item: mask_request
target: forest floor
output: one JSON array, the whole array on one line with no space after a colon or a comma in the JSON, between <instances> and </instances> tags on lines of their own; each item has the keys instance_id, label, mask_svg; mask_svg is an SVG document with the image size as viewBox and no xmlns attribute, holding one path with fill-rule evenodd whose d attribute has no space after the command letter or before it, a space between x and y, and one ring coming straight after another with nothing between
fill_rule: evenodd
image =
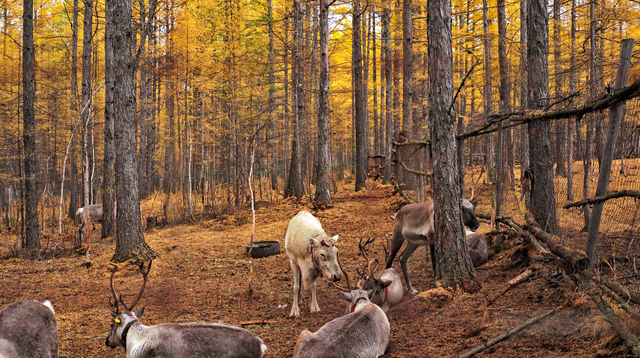
<instances>
[{"instance_id":1,"label":"forest floor","mask_svg":"<svg viewBox=\"0 0 640 358\"><path fill-rule=\"evenodd\" d=\"M344 314L345 305L338 290L320 278L318 297L321 313L309 313L309 293L304 291L300 318L287 319L292 299L292 277L284 247L284 235L290 218L302 209L310 210L318 217L329 235L339 234L340 259L352 282L356 280L356 264L364 264L357 245L360 238L377 238L373 245L373 253L384 263L382 243L391 237L392 222L390 218L402 204L401 197L392 194L392 187L369 181L369 190L353 193L351 182L340 185L333 208L321 211L312 210L311 205L286 200L275 203L259 202L256 215L256 240L279 240L282 246L282 254L249 261L244 252L251 235L251 211L247 210L209 220L148 231L145 235L146 241L160 255L154 262L140 306L147 306L142 322L148 325L165 322L222 321L238 325L248 321L261 321L245 327L260 336L268 347L268 357L291 357L298 334L305 328L315 331L330 320ZM490 257L489 261L475 270L483 289L474 294L456 292L451 299L406 297L404 302L390 311L391 337L386 357L409 357L456 356L568 301L573 303L544 321L483 352L481 356L502 357L525 356L530 357L593 356L600 351L612 356L625 356L612 350L599 347L609 334L608 326L586 298L577 293L576 286L554 264L544 263L531 280L508 291L486 310L478 309L486 300L526 268L526 262L515 259L514 249L506 249ZM99 227L94 233L90 268L83 267L84 256L69 254L52 259L34 261L16 258L0 261L0 306L23 299L50 300L54 305L59 326L60 353L73 357L125 357L124 349L109 350L104 343L110 328L109 299L109 261L114 251L114 240L99 240ZM409 261L410 274L416 289L425 291L433 287L432 266L425 261L425 251L420 247ZM129 301L138 291L141 279L135 269L122 267L114 280L117 289ZM486 233L491 228L483 223L480 230ZM487 214L484 206L478 211ZM579 248L583 242L576 241Z\"/></svg>"}]
</instances>

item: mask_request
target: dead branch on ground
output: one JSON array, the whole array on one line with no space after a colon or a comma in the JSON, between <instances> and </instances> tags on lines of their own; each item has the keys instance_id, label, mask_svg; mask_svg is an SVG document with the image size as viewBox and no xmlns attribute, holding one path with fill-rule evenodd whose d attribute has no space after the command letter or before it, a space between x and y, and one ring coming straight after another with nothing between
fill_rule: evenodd
<instances>
[{"instance_id":1,"label":"dead branch on ground","mask_svg":"<svg viewBox=\"0 0 640 358\"><path fill-rule=\"evenodd\" d=\"M519 326L510 330L491 340L459 356L459 358L469 358L482 351L502 341L503 341L517 333L535 324L540 322L546 318L554 314L559 310L563 308L563 306L559 306L542 315L531 319Z\"/></svg>"},{"instance_id":2,"label":"dead branch on ground","mask_svg":"<svg viewBox=\"0 0 640 358\"><path fill-rule=\"evenodd\" d=\"M496 293L487 300L480 308L480 310L484 310L490 305L503 295L509 290L515 287L524 282L533 276L533 271L530 267L513 279L509 280L507 284L503 289Z\"/></svg>"}]
</instances>

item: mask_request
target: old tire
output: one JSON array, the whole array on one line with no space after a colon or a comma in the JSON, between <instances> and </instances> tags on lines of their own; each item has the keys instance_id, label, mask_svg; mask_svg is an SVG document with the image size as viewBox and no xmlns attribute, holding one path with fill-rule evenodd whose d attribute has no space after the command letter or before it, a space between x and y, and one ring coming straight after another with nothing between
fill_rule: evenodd
<instances>
[{"instance_id":1,"label":"old tire","mask_svg":"<svg viewBox=\"0 0 640 358\"><path fill-rule=\"evenodd\" d=\"M251 257L258 258L270 256L278 254L281 252L280 245L279 241L253 241L253 247L251 251ZM245 253L248 254L251 245L247 244L245 248Z\"/></svg>"}]
</instances>

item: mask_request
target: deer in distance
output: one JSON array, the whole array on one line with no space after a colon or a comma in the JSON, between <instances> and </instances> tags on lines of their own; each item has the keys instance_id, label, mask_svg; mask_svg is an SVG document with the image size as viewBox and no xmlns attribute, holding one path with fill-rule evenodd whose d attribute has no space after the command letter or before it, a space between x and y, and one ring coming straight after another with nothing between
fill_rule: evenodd
<instances>
[{"instance_id":1,"label":"deer in distance","mask_svg":"<svg viewBox=\"0 0 640 358\"><path fill-rule=\"evenodd\" d=\"M378 263L378 259L369 259L367 253L367 246L371 244L375 239L368 239L364 244L360 238L359 245L359 249L367 264L366 269L362 272L357 269L360 279L356 287L372 292L370 299L371 302L381 307L386 314L390 308L403 300L404 292L401 279L396 270L392 267L385 269L378 273L375 273L377 268Z\"/></svg>"},{"instance_id":2,"label":"deer in distance","mask_svg":"<svg viewBox=\"0 0 640 358\"><path fill-rule=\"evenodd\" d=\"M343 273L338 261L338 248L334 245L338 239L338 234L330 238L323 229L319 220L307 211L302 210L290 220L285 237L285 247L293 274L293 288L294 294L292 306L289 317L297 317L301 314L298 305L301 293L301 288L311 290L310 312L320 312L316 296L316 280L321 274L333 282L341 281Z\"/></svg>"},{"instance_id":3,"label":"deer in distance","mask_svg":"<svg viewBox=\"0 0 640 358\"><path fill-rule=\"evenodd\" d=\"M369 300L374 292L356 289L349 292L342 292L343 298L349 302L350 312L325 324L317 331L313 333L305 329L299 334L293 356L295 358L319 358L323 357L344 358L374 358L382 356L385 352L389 343L390 326L387 316L380 307Z\"/></svg>"},{"instance_id":4,"label":"deer in distance","mask_svg":"<svg viewBox=\"0 0 640 358\"><path fill-rule=\"evenodd\" d=\"M117 269L114 267L111 272L110 284L113 297L109 301L109 305L112 312L111 330L104 344L113 349L120 346L125 349L127 358L145 358L158 357L175 358L182 357L261 358L266 352L267 348L263 343L261 339L243 328L221 322L217 323L182 323L178 324L168 323L149 326L143 325L139 320L144 313L145 307L133 312L135 305L139 302L147 282L147 278L151 267L151 260L145 269L144 261L140 263L140 271L143 277L143 283L137 296L130 306L126 305L121 296L116 294L113 284L113 276ZM124 306L124 311L120 311L119 305Z\"/></svg>"},{"instance_id":5,"label":"deer in distance","mask_svg":"<svg viewBox=\"0 0 640 358\"><path fill-rule=\"evenodd\" d=\"M33 300L23 300L9 305L0 311L0 357L5 358L58 358L58 328L53 307L49 301L40 302Z\"/></svg>"},{"instance_id":6,"label":"deer in distance","mask_svg":"<svg viewBox=\"0 0 640 358\"><path fill-rule=\"evenodd\" d=\"M466 230L465 240L467 245L467 248L473 264L475 268L476 267L484 263L488 260L488 248L485 235L479 231L473 232Z\"/></svg>"},{"instance_id":7,"label":"deer in distance","mask_svg":"<svg viewBox=\"0 0 640 358\"><path fill-rule=\"evenodd\" d=\"M408 273L406 265L408 259L419 246L424 246L429 245L431 256L432 266L435 273L435 268L436 262L434 246L434 203L430 201L429 202L409 204L402 207L395 216L394 221L390 252L389 256L387 257L386 268L390 268L397 253L406 241L406 247L401 254L399 259L408 290L413 294L419 292L413 288ZM479 226L479 222L475 214L475 206L477 202L473 201L473 194L471 200L463 199L461 203L462 211L463 223L473 231L477 230Z\"/></svg>"}]
</instances>

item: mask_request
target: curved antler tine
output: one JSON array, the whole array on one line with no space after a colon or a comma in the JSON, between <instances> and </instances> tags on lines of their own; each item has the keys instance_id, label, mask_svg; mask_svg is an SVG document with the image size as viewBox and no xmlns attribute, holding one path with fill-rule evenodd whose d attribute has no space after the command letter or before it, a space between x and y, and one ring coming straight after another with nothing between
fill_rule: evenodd
<instances>
[{"instance_id":1,"label":"curved antler tine","mask_svg":"<svg viewBox=\"0 0 640 358\"><path fill-rule=\"evenodd\" d=\"M475 197L474 188L473 186L471 189L471 197L468 199L471 203Z\"/></svg>"},{"instance_id":2,"label":"curved antler tine","mask_svg":"<svg viewBox=\"0 0 640 358\"><path fill-rule=\"evenodd\" d=\"M119 313L118 299L118 295L116 293L115 288L114 290L113 279L114 275L117 270L118 269L116 265L112 264L112 266L109 270L111 271L110 280L110 287L113 297L113 302L111 298L109 300L110 309L115 313Z\"/></svg>"},{"instance_id":3,"label":"curved antler tine","mask_svg":"<svg viewBox=\"0 0 640 358\"><path fill-rule=\"evenodd\" d=\"M141 298L143 293L146 286L148 275L150 271L152 263L151 259L146 269L145 268L145 264L143 260L139 264L140 271L143 277L143 280L141 288L136 298L130 306L131 307L125 307L129 311L133 310L133 309L139 301Z\"/></svg>"}]
</instances>

